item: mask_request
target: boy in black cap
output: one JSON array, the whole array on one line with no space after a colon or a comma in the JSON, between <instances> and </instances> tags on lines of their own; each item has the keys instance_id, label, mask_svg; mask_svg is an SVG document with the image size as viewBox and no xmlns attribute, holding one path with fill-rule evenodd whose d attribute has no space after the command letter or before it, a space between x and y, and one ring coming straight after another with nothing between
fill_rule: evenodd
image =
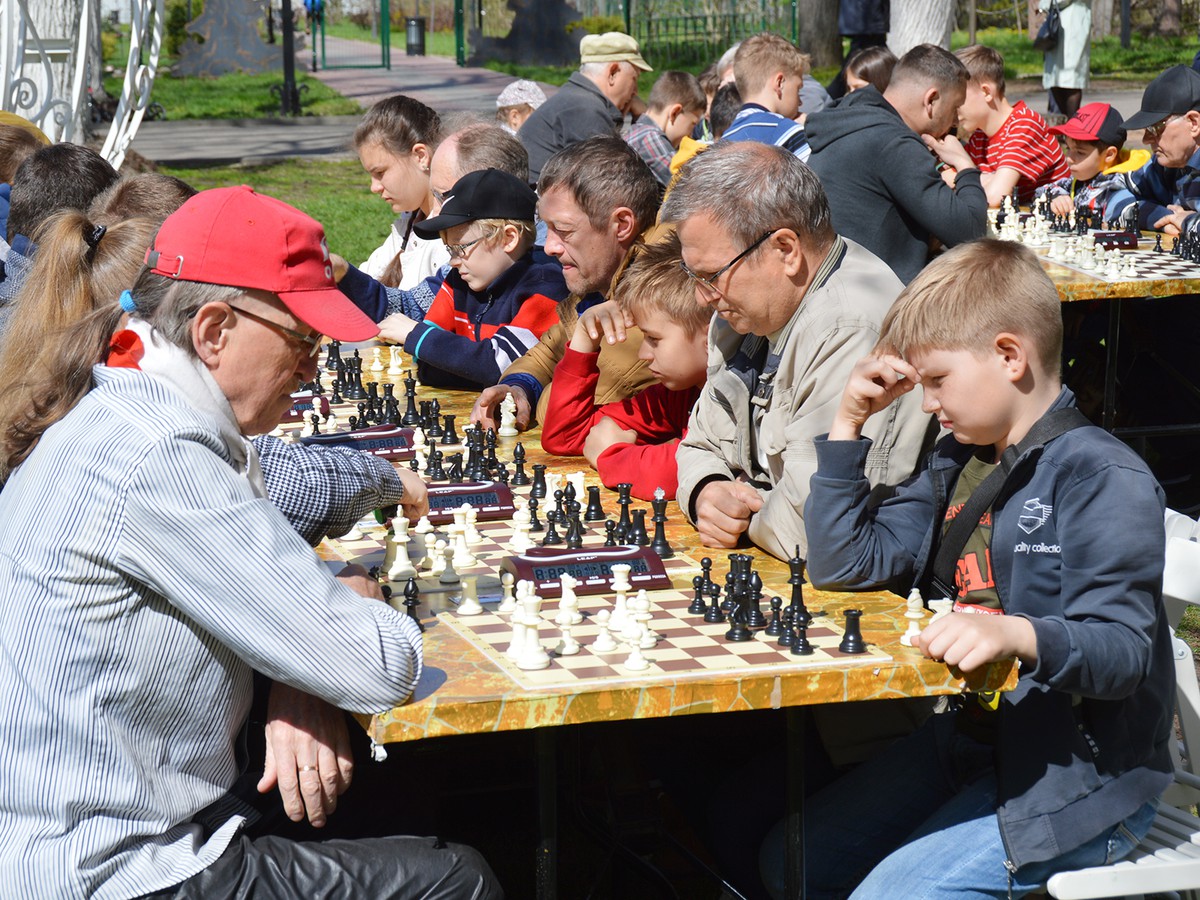
<instances>
[{"instance_id":1,"label":"boy in black cap","mask_svg":"<svg viewBox=\"0 0 1200 900\"><path fill-rule=\"evenodd\" d=\"M1084 105L1066 122L1048 130L1064 139L1064 154L1072 175L1037 189L1034 199L1049 198L1051 212L1058 216L1066 216L1073 212L1078 216L1103 215L1110 198L1124 188L1123 174L1140 168L1152 158L1148 150L1123 150L1127 134L1120 115L1110 104L1098 102Z\"/></svg>"},{"instance_id":2,"label":"boy in black cap","mask_svg":"<svg viewBox=\"0 0 1200 900\"><path fill-rule=\"evenodd\" d=\"M1195 213L1200 205L1200 73L1183 64L1168 69L1149 84L1144 93L1140 111L1123 123L1127 131L1143 130L1143 141L1153 149L1153 159L1140 169L1124 176L1124 189L1110 200L1105 219L1120 220L1123 225L1158 230L1170 235L1200 232L1200 218ZM1136 208L1138 222L1131 221Z\"/></svg>"},{"instance_id":3,"label":"boy in black cap","mask_svg":"<svg viewBox=\"0 0 1200 900\"><path fill-rule=\"evenodd\" d=\"M431 386L479 390L498 381L506 368L538 341L543 332L557 322L556 305L569 295L560 266L555 262L536 263L532 256L536 194L521 180L505 172L493 168L467 173L447 192L440 215L417 224L414 230L427 240L439 235L450 250L451 271L432 303L422 323L398 314L381 324L381 337L397 342L417 361L420 381Z\"/></svg>"}]
</instances>

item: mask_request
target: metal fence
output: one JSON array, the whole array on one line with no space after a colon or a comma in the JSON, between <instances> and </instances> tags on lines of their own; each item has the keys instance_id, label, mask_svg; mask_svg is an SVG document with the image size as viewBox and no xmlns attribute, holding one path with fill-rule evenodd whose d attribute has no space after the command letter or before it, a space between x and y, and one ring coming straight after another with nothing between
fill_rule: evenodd
<instances>
[{"instance_id":1,"label":"metal fence","mask_svg":"<svg viewBox=\"0 0 1200 900\"><path fill-rule=\"evenodd\" d=\"M390 0L342 0L328 3L316 22L309 22L313 35L313 56L322 69L353 68L391 68L391 17Z\"/></svg>"}]
</instances>

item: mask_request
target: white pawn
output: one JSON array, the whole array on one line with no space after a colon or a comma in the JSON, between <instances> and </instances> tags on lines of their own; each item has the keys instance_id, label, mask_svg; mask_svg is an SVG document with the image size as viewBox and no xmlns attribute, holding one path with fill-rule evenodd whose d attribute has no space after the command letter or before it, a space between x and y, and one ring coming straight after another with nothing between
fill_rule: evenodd
<instances>
[{"instance_id":1,"label":"white pawn","mask_svg":"<svg viewBox=\"0 0 1200 900\"><path fill-rule=\"evenodd\" d=\"M387 370L388 376L399 376L403 374L401 363L401 357L397 346L393 345L389 347L389 355L390 363Z\"/></svg>"},{"instance_id":2,"label":"white pawn","mask_svg":"<svg viewBox=\"0 0 1200 900\"><path fill-rule=\"evenodd\" d=\"M514 523L514 533L512 538L509 543L509 549L514 553L518 555L523 554L532 548L532 542L529 536L530 530L530 522L522 522Z\"/></svg>"},{"instance_id":3,"label":"white pawn","mask_svg":"<svg viewBox=\"0 0 1200 900\"><path fill-rule=\"evenodd\" d=\"M649 668L649 662L642 653L638 640L631 643L631 651L623 664L625 668L634 671L643 671Z\"/></svg>"},{"instance_id":4,"label":"white pawn","mask_svg":"<svg viewBox=\"0 0 1200 900\"><path fill-rule=\"evenodd\" d=\"M478 615L482 613L484 609L478 599L476 578L468 578L463 583L463 596L458 608L459 615L469 616Z\"/></svg>"},{"instance_id":5,"label":"white pawn","mask_svg":"<svg viewBox=\"0 0 1200 900\"><path fill-rule=\"evenodd\" d=\"M1136 267L1133 254L1131 253L1125 255L1124 265L1122 271L1122 275L1126 278L1136 278L1140 276Z\"/></svg>"},{"instance_id":6,"label":"white pawn","mask_svg":"<svg viewBox=\"0 0 1200 900\"><path fill-rule=\"evenodd\" d=\"M443 566L439 574L439 583L445 585L452 585L460 583L460 578L454 566L453 557L455 552L453 548L440 541L438 543L443 545L442 550L444 562Z\"/></svg>"},{"instance_id":7,"label":"white pawn","mask_svg":"<svg viewBox=\"0 0 1200 900\"><path fill-rule=\"evenodd\" d=\"M426 439L424 431L421 427L417 426L413 428L412 447L418 454L423 456L423 452L427 445ZM424 461L422 461L422 468L424 465Z\"/></svg>"},{"instance_id":8,"label":"white pawn","mask_svg":"<svg viewBox=\"0 0 1200 900\"><path fill-rule=\"evenodd\" d=\"M568 624L561 627L561 638L559 643L555 649L555 653L560 656L571 656L576 655L580 652L581 646L577 640L571 635L571 626Z\"/></svg>"},{"instance_id":9,"label":"white pawn","mask_svg":"<svg viewBox=\"0 0 1200 900\"><path fill-rule=\"evenodd\" d=\"M370 371L375 372L381 372L385 370L382 360L382 348L377 346L373 350L373 361L370 367Z\"/></svg>"},{"instance_id":10,"label":"white pawn","mask_svg":"<svg viewBox=\"0 0 1200 900\"><path fill-rule=\"evenodd\" d=\"M468 545L476 545L482 542L483 538L477 527L478 510L465 504L465 538Z\"/></svg>"},{"instance_id":11,"label":"white pawn","mask_svg":"<svg viewBox=\"0 0 1200 900\"><path fill-rule=\"evenodd\" d=\"M609 630L607 620L600 621L598 616L599 630L591 645L592 650L598 653L610 653L616 650L617 645Z\"/></svg>"},{"instance_id":12,"label":"white pawn","mask_svg":"<svg viewBox=\"0 0 1200 900\"><path fill-rule=\"evenodd\" d=\"M650 629L649 624L651 619L650 604L646 591L643 589L638 592L634 602L634 617L640 628L640 636L639 645L642 650L653 649L657 644L660 636Z\"/></svg>"},{"instance_id":13,"label":"white pawn","mask_svg":"<svg viewBox=\"0 0 1200 900\"><path fill-rule=\"evenodd\" d=\"M413 533L422 535L431 533L435 530L427 515L423 515L412 529Z\"/></svg>"},{"instance_id":14,"label":"white pawn","mask_svg":"<svg viewBox=\"0 0 1200 900\"><path fill-rule=\"evenodd\" d=\"M326 432L331 432L337 428L339 423L339 420L331 405L329 413L324 419L324 423Z\"/></svg>"},{"instance_id":15,"label":"white pawn","mask_svg":"<svg viewBox=\"0 0 1200 900\"><path fill-rule=\"evenodd\" d=\"M506 613L514 611L517 607L514 597L514 575L510 572L506 571L501 573L500 579L502 588L502 595L501 602L497 608L497 612Z\"/></svg>"},{"instance_id":16,"label":"white pawn","mask_svg":"<svg viewBox=\"0 0 1200 900\"><path fill-rule=\"evenodd\" d=\"M445 541L441 539L435 539L433 550L431 558L430 575L436 575L441 576L445 569L447 561L447 545ZM428 537L427 539L427 548L428 546Z\"/></svg>"}]
</instances>

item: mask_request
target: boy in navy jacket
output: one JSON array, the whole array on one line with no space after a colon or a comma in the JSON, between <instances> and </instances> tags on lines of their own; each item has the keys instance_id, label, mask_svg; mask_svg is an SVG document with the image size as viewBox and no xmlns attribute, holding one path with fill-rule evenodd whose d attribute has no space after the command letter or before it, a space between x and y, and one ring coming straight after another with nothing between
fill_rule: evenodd
<instances>
[{"instance_id":1,"label":"boy in navy jacket","mask_svg":"<svg viewBox=\"0 0 1200 900\"><path fill-rule=\"evenodd\" d=\"M535 262L533 253L536 194L517 177L494 168L467 173L447 193L440 215L417 224L414 231L426 239L440 235L450 251L453 270L446 278L421 323L402 315L391 316L381 330L381 336L400 343L417 362L420 382L432 386L478 390L496 383L506 368L538 341L544 331L558 321L556 305L570 294L557 261Z\"/></svg>"},{"instance_id":2,"label":"boy in navy jacket","mask_svg":"<svg viewBox=\"0 0 1200 900\"><path fill-rule=\"evenodd\" d=\"M1159 795L1170 781L1174 681L1169 629L1161 602L1164 537L1162 492L1143 462L1122 443L1090 424L1008 454L1046 414L1074 404L1059 378L1062 331L1058 295L1030 249L990 239L956 247L928 266L904 291L884 321L876 353L855 366L829 435L816 441L818 464L807 505L810 580L827 589L916 588L935 599L930 570L944 531L991 469L1004 465L1003 486L959 552L953 586L954 612L926 625L913 647L965 673L1016 656L1020 674L1016 689L996 695L966 694L953 712L934 716L915 732L814 797L808 806L807 865L809 896L839 896L858 886L854 897L919 897L1024 896L1057 871L1104 864L1127 854L1150 828ZM870 442L860 437L863 422L920 384L926 408L952 433L936 446L929 467L876 509L870 509L863 463ZM763 872L773 891L781 890L782 834L778 827L763 848Z\"/></svg>"}]
</instances>

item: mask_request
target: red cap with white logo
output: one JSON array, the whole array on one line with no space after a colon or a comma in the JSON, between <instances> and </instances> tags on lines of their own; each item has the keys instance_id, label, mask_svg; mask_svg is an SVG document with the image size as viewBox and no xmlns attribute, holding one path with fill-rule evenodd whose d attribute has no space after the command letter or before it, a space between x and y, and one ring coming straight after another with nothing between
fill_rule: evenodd
<instances>
[{"instance_id":1,"label":"red cap with white logo","mask_svg":"<svg viewBox=\"0 0 1200 900\"><path fill-rule=\"evenodd\" d=\"M157 274L182 280L274 292L296 317L323 335L342 341L362 341L378 335L378 326L346 297L336 286L322 225L292 206L243 186L202 191L192 197L164 221L146 256L146 264Z\"/></svg>"}]
</instances>

